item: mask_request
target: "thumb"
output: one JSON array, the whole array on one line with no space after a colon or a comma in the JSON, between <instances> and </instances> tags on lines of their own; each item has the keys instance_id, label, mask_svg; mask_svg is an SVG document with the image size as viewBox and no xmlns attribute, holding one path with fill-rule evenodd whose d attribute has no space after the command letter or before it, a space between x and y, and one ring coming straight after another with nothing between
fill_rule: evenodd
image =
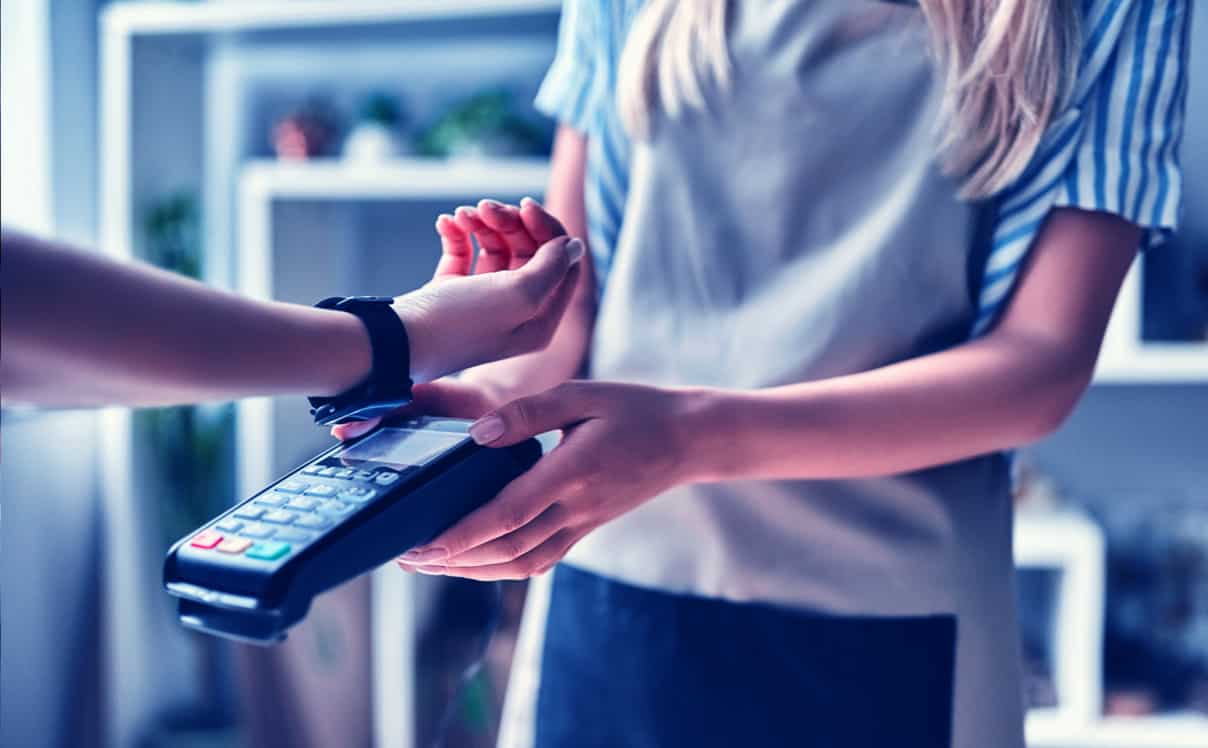
<instances>
[{"instance_id":1,"label":"thumb","mask_svg":"<svg viewBox=\"0 0 1208 748\"><path fill-rule=\"evenodd\" d=\"M470 435L477 444L503 448L539 434L576 425L588 417L588 402L580 383L569 382L537 395L518 399L501 407L477 420L469 429Z\"/></svg>"},{"instance_id":2,"label":"thumb","mask_svg":"<svg viewBox=\"0 0 1208 748\"><path fill-rule=\"evenodd\" d=\"M532 257L525 265L512 271L514 281L527 299L531 301L534 309L540 308L548 296L565 280L570 268L580 260L584 252L584 244L580 239L561 236L553 239L540 246Z\"/></svg>"}]
</instances>

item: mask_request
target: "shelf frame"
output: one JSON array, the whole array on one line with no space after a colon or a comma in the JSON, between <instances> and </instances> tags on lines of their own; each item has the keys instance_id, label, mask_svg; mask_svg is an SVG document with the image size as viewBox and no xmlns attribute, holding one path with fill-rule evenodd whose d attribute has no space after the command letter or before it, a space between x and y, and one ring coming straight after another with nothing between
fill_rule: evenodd
<instances>
[{"instance_id":1,"label":"shelf frame","mask_svg":"<svg viewBox=\"0 0 1208 748\"><path fill-rule=\"evenodd\" d=\"M558 11L562 4L557 0L315 0L288 2L242 1L211 2L187 4L178 2L127 2L110 5L104 10L103 23L106 30L121 36L222 33L395 23L533 14Z\"/></svg>"},{"instance_id":2,"label":"shelf frame","mask_svg":"<svg viewBox=\"0 0 1208 748\"><path fill-rule=\"evenodd\" d=\"M273 209L278 201L317 200L335 202L398 201L469 198L493 195L543 195L549 174L548 159L514 158L510 159L399 159L377 164L351 163L333 159L298 162L264 160L248 162L239 178L237 222L237 293L265 300L274 298ZM402 748L414 745L416 733L411 710L398 708L398 701L384 699L383 694L415 694L413 679L416 664L413 645L418 637L419 619L415 578L389 567L372 573L374 740L378 748ZM270 397L240 400L236 406L236 482L239 495L250 495L275 477L272 471L274 448L274 402Z\"/></svg>"}]
</instances>

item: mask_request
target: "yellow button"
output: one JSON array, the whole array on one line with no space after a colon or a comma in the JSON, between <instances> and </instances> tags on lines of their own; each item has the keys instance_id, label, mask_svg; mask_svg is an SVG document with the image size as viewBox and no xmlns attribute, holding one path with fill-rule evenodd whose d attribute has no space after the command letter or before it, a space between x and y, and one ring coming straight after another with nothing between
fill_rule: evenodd
<instances>
[{"instance_id":1,"label":"yellow button","mask_svg":"<svg viewBox=\"0 0 1208 748\"><path fill-rule=\"evenodd\" d=\"M217 547L218 551L234 554L241 553L252 545L252 541L244 538L232 537L228 537L221 542Z\"/></svg>"}]
</instances>

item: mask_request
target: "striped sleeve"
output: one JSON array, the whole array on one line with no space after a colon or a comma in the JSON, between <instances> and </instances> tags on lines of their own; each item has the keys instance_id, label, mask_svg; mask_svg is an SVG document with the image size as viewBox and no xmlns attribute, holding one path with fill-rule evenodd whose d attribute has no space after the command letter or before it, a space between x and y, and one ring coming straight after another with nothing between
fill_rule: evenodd
<instances>
[{"instance_id":1,"label":"striped sleeve","mask_svg":"<svg viewBox=\"0 0 1208 748\"><path fill-rule=\"evenodd\" d=\"M582 132L588 132L598 87L598 77L595 73L597 44L595 28L598 0L564 0L555 57L539 89L534 103L538 110Z\"/></svg>"},{"instance_id":2,"label":"striped sleeve","mask_svg":"<svg viewBox=\"0 0 1208 748\"><path fill-rule=\"evenodd\" d=\"M1052 208L1063 206L1116 214L1143 229L1142 248L1158 245L1176 229L1182 198L1182 181L1178 158L1184 123L1189 48L1190 0L1085 0L1084 46L1070 107L1051 125L1023 177L997 197L998 218L979 293L974 337L989 331L1005 307L1040 227Z\"/></svg>"},{"instance_id":3,"label":"striped sleeve","mask_svg":"<svg viewBox=\"0 0 1208 748\"><path fill-rule=\"evenodd\" d=\"M1189 58L1190 0L1136 0L1106 65L1094 85L1086 92L1082 113L1084 125L1076 152L1057 192L1054 205L1113 213L1145 229L1144 248L1158 245L1176 228L1182 199L1182 179L1179 163L1179 148L1183 134Z\"/></svg>"}]
</instances>

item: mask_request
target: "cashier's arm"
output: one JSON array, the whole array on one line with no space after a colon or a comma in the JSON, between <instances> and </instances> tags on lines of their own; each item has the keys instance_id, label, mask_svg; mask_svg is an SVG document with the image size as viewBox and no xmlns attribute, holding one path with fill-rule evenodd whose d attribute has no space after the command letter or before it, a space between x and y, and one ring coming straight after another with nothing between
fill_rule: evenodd
<instances>
[{"instance_id":1,"label":"cashier's arm","mask_svg":"<svg viewBox=\"0 0 1208 748\"><path fill-rule=\"evenodd\" d=\"M241 297L138 263L120 264L65 246L6 231L0 238L0 274L2 311L0 377L4 402L68 406L167 404L273 394L335 395L355 385L369 374L371 352L362 322L348 313ZM421 289L394 298L394 308L409 332L413 378L429 379L473 365L542 348L549 341L577 285L582 244L562 236L543 245L522 268L482 276L456 277L441 273Z\"/></svg>"},{"instance_id":2,"label":"cashier's arm","mask_svg":"<svg viewBox=\"0 0 1208 748\"><path fill-rule=\"evenodd\" d=\"M517 400L481 418L473 432L489 445L502 446L551 429L564 428L563 442L492 501L428 544L402 557L404 568L483 579L523 577L549 569L573 544L597 526L677 484L720 480L861 478L922 469L1032 442L1052 432L1064 421L1088 385L1116 295L1139 244L1140 230L1117 216L1060 208L1046 221L1016 293L1003 319L989 335L954 348L862 373L759 390L672 389L603 382L569 382L542 394Z\"/></svg>"}]
</instances>

